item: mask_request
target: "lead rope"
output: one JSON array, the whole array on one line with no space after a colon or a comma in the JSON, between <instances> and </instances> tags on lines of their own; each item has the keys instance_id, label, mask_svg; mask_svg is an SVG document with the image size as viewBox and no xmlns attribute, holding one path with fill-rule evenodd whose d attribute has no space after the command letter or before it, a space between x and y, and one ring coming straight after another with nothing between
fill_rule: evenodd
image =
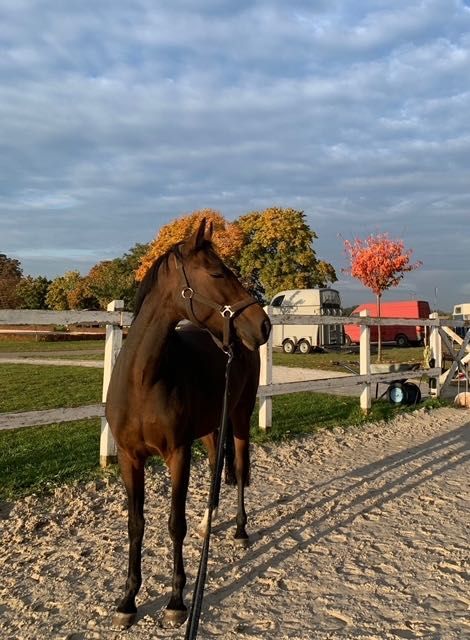
<instances>
[{"instance_id":1,"label":"lead rope","mask_svg":"<svg viewBox=\"0 0 470 640\"><path fill-rule=\"evenodd\" d=\"M194 640L197 636L198 629L206 578L212 521L212 512L218 502L224 457L225 443L228 419L228 399L229 377L233 354L231 347L224 350L227 356L227 360L225 372L225 385L223 401L223 408L218 439L215 468L211 483L207 507L208 509L207 527L201 554L199 566L194 589L190 612L186 628L185 640Z\"/></svg>"}]
</instances>

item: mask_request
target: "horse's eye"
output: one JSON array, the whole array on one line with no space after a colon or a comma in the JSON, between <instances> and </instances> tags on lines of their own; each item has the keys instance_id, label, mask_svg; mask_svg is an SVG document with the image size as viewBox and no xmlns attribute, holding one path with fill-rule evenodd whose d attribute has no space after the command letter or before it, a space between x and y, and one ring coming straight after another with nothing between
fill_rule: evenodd
<instances>
[{"instance_id":1,"label":"horse's eye","mask_svg":"<svg viewBox=\"0 0 470 640\"><path fill-rule=\"evenodd\" d=\"M216 272L214 273L210 273L211 277L216 278L223 278L224 276L225 275L221 272Z\"/></svg>"}]
</instances>

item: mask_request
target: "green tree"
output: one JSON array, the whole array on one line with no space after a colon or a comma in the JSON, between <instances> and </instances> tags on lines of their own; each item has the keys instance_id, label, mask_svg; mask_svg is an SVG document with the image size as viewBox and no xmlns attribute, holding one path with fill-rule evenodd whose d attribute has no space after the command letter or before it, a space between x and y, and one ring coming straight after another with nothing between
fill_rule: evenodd
<instances>
[{"instance_id":1,"label":"green tree","mask_svg":"<svg viewBox=\"0 0 470 640\"><path fill-rule=\"evenodd\" d=\"M313 248L313 241L318 237L307 224L304 212L288 208L284 209L273 207L260 212L253 212L239 218L237 223L243 231L245 238L238 264L241 277L248 288L260 299L269 300L281 289L322 287L337 280L335 271L331 264L318 259Z\"/></svg>"},{"instance_id":2,"label":"green tree","mask_svg":"<svg viewBox=\"0 0 470 640\"><path fill-rule=\"evenodd\" d=\"M134 300L138 284L135 278L136 272L142 258L149 250L149 245L138 243L122 256L112 260L100 262L91 269L84 281L84 285L89 298L97 301L97 305L102 309L106 309L108 303L115 299L123 299L126 309L133 309Z\"/></svg>"},{"instance_id":3,"label":"green tree","mask_svg":"<svg viewBox=\"0 0 470 640\"><path fill-rule=\"evenodd\" d=\"M17 286L16 290L18 298L18 306L22 309L47 309L46 298L51 281L42 275L35 278L31 276L27 276L22 278Z\"/></svg>"},{"instance_id":4,"label":"green tree","mask_svg":"<svg viewBox=\"0 0 470 640\"><path fill-rule=\"evenodd\" d=\"M123 299L128 307L130 296L132 298L134 278L132 273L128 273L123 269L123 265L120 259L100 262L91 269L85 280L85 284L89 296L96 299L100 308L106 309L108 303L115 299Z\"/></svg>"},{"instance_id":5,"label":"green tree","mask_svg":"<svg viewBox=\"0 0 470 640\"><path fill-rule=\"evenodd\" d=\"M49 308L53 310L68 310L72 308L77 308L76 303L74 303L72 297L73 293L81 283L82 277L78 271L69 271L53 280L49 286L46 298L46 303Z\"/></svg>"},{"instance_id":6,"label":"green tree","mask_svg":"<svg viewBox=\"0 0 470 640\"><path fill-rule=\"evenodd\" d=\"M6 254L0 253L0 308L8 309L9 308L17 308L18 301L18 297L16 289L22 277L22 272L21 263L17 259L9 258Z\"/></svg>"}]
</instances>

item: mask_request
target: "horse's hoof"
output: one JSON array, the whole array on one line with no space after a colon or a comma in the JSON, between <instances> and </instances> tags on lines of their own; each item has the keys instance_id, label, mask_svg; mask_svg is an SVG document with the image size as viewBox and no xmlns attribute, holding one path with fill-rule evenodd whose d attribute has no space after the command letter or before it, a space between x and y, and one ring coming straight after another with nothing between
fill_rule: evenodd
<instances>
[{"instance_id":1,"label":"horse's hoof","mask_svg":"<svg viewBox=\"0 0 470 640\"><path fill-rule=\"evenodd\" d=\"M250 545L250 541L249 537L245 537L247 538L234 538L234 543L238 546L245 549L249 547Z\"/></svg>"},{"instance_id":2,"label":"horse's hoof","mask_svg":"<svg viewBox=\"0 0 470 640\"><path fill-rule=\"evenodd\" d=\"M114 614L112 621L112 627L118 627L122 629L128 629L135 621L136 617L136 613L128 613L118 612Z\"/></svg>"},{"instance_id":3,"label":"horse's hoof","mask_svg":"<svg viewBox=\"0 0 470 640\"><path fill-rule=\"evenodd\" d=\"M180 626L186 621L187 617L187 610L182 610L166 609L162 612L161 625L164 628L175 628Z\"/></svg>"},{"instance_id":4,"label":"horse's hoof","mask_svg":"<svg viewBox=\"0 0 470 640\"><path fill-rule=\"evenodd\" d=\"M196 531L199 537L203 539L206 537L208 529L208 520L209 518L208 509L206 509L205 514L203 518L197 527ZM215 508L212 513L211 523L213 527L214 522L217 518L218 514L218 508Z\"/></svg>"}]
</instances>

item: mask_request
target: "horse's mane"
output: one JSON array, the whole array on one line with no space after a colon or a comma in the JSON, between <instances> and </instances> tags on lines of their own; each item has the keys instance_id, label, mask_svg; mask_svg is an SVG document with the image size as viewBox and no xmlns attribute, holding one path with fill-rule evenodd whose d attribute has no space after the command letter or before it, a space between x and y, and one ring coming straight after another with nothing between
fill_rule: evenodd
<instances>
[{"instance_id":1,"label":"horse's mane","mask_svg":"<svg viewBox=\"0 0 470 640\"><path fill-rule=\"evenodd\" d=\"M180 242L171 247L168 251L157 258L148 270L139 285L135 298L134 307L134 318L137 316L141 308L146 297L153 288L157 281L160 268L164 262L166 265L170 255L174 255L181 260Z\"/></svg>"}]
</instances>

